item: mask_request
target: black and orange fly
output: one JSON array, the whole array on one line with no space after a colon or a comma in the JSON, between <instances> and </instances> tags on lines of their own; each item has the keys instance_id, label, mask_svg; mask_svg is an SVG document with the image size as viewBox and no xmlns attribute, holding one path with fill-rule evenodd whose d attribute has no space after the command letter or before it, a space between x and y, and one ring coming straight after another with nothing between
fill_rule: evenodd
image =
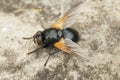
<instances>
[{"instance_id":1,"label":"black and orange fly","mask_svg":"<svg viewBox=\"0 0 120 80\"><path fill-rule=\"evenodd\" d=\"M78 9L77 8L80 6L78 4L76 7L72 9L65 13L65 15L59 19L58 20L58 21L53 24L51 28L46 29L42 31L38 31L33 37L27 38L23 38L26 39L33 39L34 43L35 43L42 47L42 48L46 48L50 46L52 46L65 52L69 54L73 55L78 58L85 57L85 54L84 56L80 54L79 49L79 45L77 43L79 40L79 36L78 32L74 29L70 28L67 28L63 29L63 26L64 22L72 16L74 11ZM49 54L49 57L48 57L46 62L45 62L44 66L46 66L47 63L50 56L51 55L55 53L54 51L53 53ZM29 54L34 52L40 49L39 47L38 49L36 49L28 53Z\"/></svg>"}]
</instances>

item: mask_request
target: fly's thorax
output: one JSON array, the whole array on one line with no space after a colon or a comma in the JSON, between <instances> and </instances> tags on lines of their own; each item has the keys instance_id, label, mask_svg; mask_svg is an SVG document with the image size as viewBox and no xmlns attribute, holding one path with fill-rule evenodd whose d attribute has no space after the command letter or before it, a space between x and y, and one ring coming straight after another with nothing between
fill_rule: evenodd
<instances>
[{"instance_id":1,"label":"fly's thorax","mask_svg":"<svg viewBox=\"0 0 120 80\"><path fill-rule=\"evenodd\" d=\"M42 34L42 38L43 44L50 45L52 45L57 42L61 39L63 34L62 35L62 30L51 28L44 30Z\"/></svg>"}]
</instances>

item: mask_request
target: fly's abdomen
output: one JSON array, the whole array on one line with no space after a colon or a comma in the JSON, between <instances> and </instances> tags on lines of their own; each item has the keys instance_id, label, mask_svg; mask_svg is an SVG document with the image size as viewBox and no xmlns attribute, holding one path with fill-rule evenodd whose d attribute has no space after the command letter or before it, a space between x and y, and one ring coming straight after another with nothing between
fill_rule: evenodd
<instances>
[{"instance_id":1,"label":"fly's abdomen","mask_svg":"<svg viewBox=\"0 0 120 80\"><path fill-rule=\"evenodd\" d=\"M50 29L45 30L43 33L42 39L43 43L43 44L47 45L51 45L54 44L54 43L59 41L62 36L62 31L60 30L50 28Z\"/></svg>"},{"instance_id":2,"label":"fly's abdomen","mask_svg":"<svg viewBox=\"0 0 120 80\"><path fill-rule=\"evenodd\" d=\"M68 38L75 42L78 42L79 40L79 35L77 31L71 28L67 28L63 30L63 36L64 38Z\"/></svg>"}]
</instances>

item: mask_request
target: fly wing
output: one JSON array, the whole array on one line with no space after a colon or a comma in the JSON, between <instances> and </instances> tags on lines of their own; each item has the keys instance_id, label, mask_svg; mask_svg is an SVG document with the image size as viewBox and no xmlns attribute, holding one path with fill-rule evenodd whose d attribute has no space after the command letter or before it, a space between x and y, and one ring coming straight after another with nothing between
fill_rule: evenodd
<instances>
[{"instance_id":1,"label":"fly wing","mask_svg":"<svg viewBox=\"0 0 120 80\"><path fill-rule=\"evenodd\" d=\"M75 20L74 19L78 17L77 15L79 14L80 6L81 3L78 3L74 8L66 12L63 16L62 18L61 16L61 18L56 21L58 22L55 22L52 26L52 28L61 29L63 29L63 25L66 24L70 24L75 22Z\"/></svg>"},{"instance_id":2,"label":"fly wing","mask_svg":"<svg viewBox=\"0 0 120 80\"><path fill-rule=\"evenodd\" d=\"M65 52L67 52L67 53L72 55L82 60L88 60L88 59L87 55L83 54L86 53L81 49L80 49L79 45L73 42L72 40L68 39L61 39L60 41L54 44L55 47Z\"/></svg>"},{"instance_id":3,"label":"fly wing","mask_svg":"<svg viewBox=\"0 0 120 80\"><path fill-rule=\"evenodd\" d=\"M81 58L79 59L88 60L89 56L88 58L88 52L80 47L78 44L67 38L66 37L65 42L66 47L68 47L73 53L74 51L74 54L79 56Z\"/></svg>"}]
</instances>

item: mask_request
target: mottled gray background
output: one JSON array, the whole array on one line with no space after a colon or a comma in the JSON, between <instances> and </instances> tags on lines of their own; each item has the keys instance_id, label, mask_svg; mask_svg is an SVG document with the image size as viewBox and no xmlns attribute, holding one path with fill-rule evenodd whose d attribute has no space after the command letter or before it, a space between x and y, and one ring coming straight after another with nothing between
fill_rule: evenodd
<instances>
[{"instance_id":1,"label":"mottled gray background","mask_svg":"<svg viewBox=\"0 0 120 80\"><path fill-rule=\"evenodd\" d=\"M120 80L120 0L0 0L0 80ZM28 41L22 39L22 37L31 36L39 30L43 30L44 29L40 26L43 25L47 28L48 28L60 17L68 10L74 7L77 3L81 3L80 5L80 9L77 11L79 12L78 19L74 20L76 22L70 25L70 26L78 30L79 34L81 35L81 39L78 44L80 45L81 50L83 50L83 52L87 52L89 56L90 57L88 62L84 61L86 62L79 61L74 57L67 54L63 52L59 52L59 54L56 54L51 57L49 62L47 66L45 68L43 65L50 51L54 51L54 49L44 49L30 55L26 55L26 53L36 48L38 46L34 44L32 40Z\"/></svg>"}]
</instances>

